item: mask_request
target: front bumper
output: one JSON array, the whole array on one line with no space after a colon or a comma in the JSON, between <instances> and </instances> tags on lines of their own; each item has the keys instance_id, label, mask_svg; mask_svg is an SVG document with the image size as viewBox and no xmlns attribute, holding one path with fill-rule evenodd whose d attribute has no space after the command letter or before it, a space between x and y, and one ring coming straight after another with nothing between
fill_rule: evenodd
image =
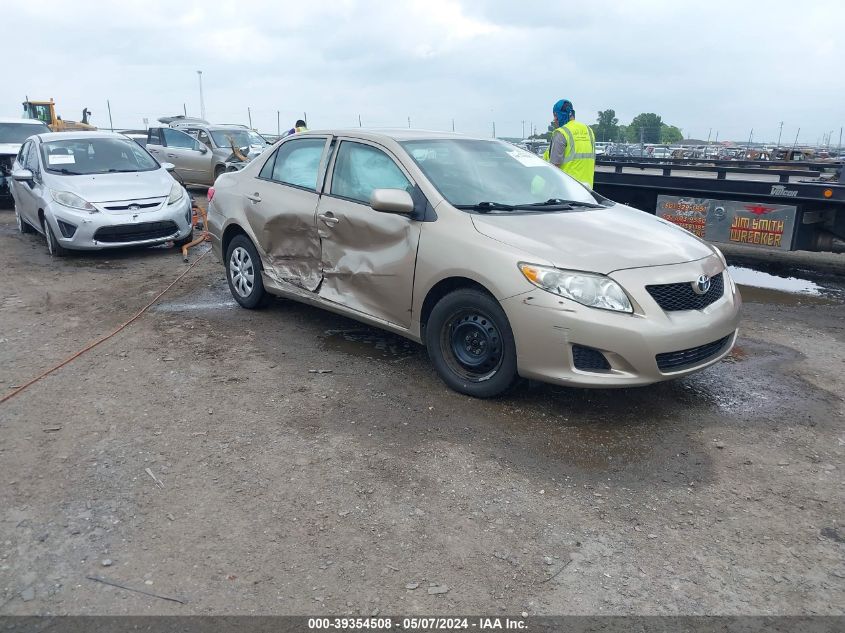
<instances>
[{"instance_id":1,"label":"front bumper","mask_svg":"<svg viewBox=\"0 0 845 633\"><path fill-rule=\"evenodd\" d=\"M616 271L611 275L628 293L634 307L634 314L621 313L587 307L539 289L512 297L501 302L511 324L516 344L519 374L524 377L563 385L593 387L623 387L649 384L690 374L717 362L729 353L734 344L740 318L741 298L726 269L723 297L701 310L664 311L646 291L645 285L678 283L693 280L703 273L711 277L725 269L720 259L715 257L683 264ZM711 353L699 360L674 370L661 371L656 356L705 346L725 338L724 344L708 349ZM576 369L573 354L575 344L601 352L610 368L598 370Z\"/></svg>"},{"instance_id":2,"label":"front bumper","mask_svg":"<svg viewBox=\"0 0 845 633\"><path fill-rule=\"evenodd\" d=\"M125 213L103 212L96 213L78 212L53 202L48 207L44 216L50 224L54 235L62 247L73 250L96 250L135 246L148 246L183 239L192 233L190 197L185 194L180 201L172 205L164 204L161 208L140 213ZM133 227L142 229L154 223L169 223L174 225L173 230L159 231L148 231L151 237L139 239L114 237L115 228L126 231L127 235L144 233L144 231L132 231ZM99 229L111 230L112 234L109 240L97 239ZM68 225L75 228L72 235L68 237Z\"/></svg>"}]
</instances>

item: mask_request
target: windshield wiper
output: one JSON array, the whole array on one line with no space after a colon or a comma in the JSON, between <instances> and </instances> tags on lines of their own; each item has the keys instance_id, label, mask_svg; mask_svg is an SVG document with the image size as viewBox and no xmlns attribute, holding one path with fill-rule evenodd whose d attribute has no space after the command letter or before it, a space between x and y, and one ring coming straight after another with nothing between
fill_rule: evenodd
<instances>
[{"instance_id":1,"label":"windshield wiper","mask_svg":"<svg viewBox=\"0 0 845 633\"><path fill-rule=\"evenodd\" d=\"M86 175L79 172L72 171L65 168L56 169L51 167L50 171L56 171L65 175Z\"/></svg>"},{"instance_id":2,"label":"windshield wiper","mask_svg":"<svg viewBox=\"0 0 845 633\"><path fill-rule=\"evenodd\" d=\"M519 208L529 207L532 208L542 208L553 207L570 208L574 206L592 208L608 208L604 205L594 203L556 198L552 198L544 202L515 205Z\"/></svg>"},{"instance_id":3,"label":"windshield wiper","mask_svg":"<svg viewBox=\"0 0 845 633\"><path fill-rule=\"evenodd\" d=\"M135 169L122 169L110 168L106 170L106 173L133 173L139 170Z\"/></svg>"},{"instance_id":4,"label":"windshield wiper","mask_svg":"<svg viewBox=\"0 0 845 633\"><path fill-rule=\"evenodd\" d=\"M518 207L511 205L495 202L483 201L475 204L467 205L455 205L457 209L466 210L474 210L483 213L487 213L491 211L511 211Z\"/></svg>"}]
</instances>

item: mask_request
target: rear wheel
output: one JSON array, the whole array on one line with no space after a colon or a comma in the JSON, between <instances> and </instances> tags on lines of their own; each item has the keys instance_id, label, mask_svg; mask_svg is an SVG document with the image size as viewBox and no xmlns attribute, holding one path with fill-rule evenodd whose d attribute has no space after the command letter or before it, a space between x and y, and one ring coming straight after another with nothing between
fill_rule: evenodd
<instances>
[{"instance_id":1,"label":"rear wheel","mask_svg":"<svg viewBox=\"0 0 845 633\"><path fill-rule=\"evenodd\" d=\"M16 220L18 229L21 234L31 234L36 232L34 228L27 223L22 217L18 208L16 206L15 211Z\"/></svg>"},{"instance_id":2,"label":"rear wheel","mask_svg":"<svg viewBox=\"0 0 845 633\"><path fill-rule=\"evenodd\" d=\"M244 235L236 235L227 247L226 262L227 279L231 293L237 302L243 307L249 309L254 309L265 306L269 302L270 298L263 285L260 259L252 242Z\"/></svg>"},{"instance_id":3,"label":"rear wheel","mask_svg":"<svg viewBox=\"0 0 845 633\"><path fill-rule=\"evenodd\" d=\"M44 231L48 249L51 256L56 257L64 257L68 251L63 247L59 243L53 232L48 220L47 221L46 216L43 220Z\"/></svg>"},{"instance_id":4,"label":"rear wheel","mask_svg":"<svg viewBox=\"0 0 845 633\"><path fill-rule=\"evenodd\" d=\"M517 381L516 351L512 331L506 316L498 302L487 293L473 289L461 289L446 295L434 306L426 327L426 344L430 358L439 375L449 387L462 393L481 398L495 397L508 391Z\"/></svg>"}]
</instances>

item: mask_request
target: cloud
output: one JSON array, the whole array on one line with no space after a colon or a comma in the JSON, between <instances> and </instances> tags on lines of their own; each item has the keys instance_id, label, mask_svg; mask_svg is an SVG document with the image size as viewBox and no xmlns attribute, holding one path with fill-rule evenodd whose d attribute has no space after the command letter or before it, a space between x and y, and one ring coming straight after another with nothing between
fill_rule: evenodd
<instances>
[{"instance_id":1,"label":"cloud","mask_svg":"<svg viewBox=\"0 0 845 633\"><path fill-rule=\"evenodd\" d=\"M556 99L570 97L581 120L594 121L597 110L613 108L624 123L643 111L654 111L696 138L718 130L721 138L745 139L752 127L756 138L776 139L779 122L784 120L784 138L801 129L801 140L812 142L843 125L842 107L845 88L832 77L845 52L839 29L845 17L845 3L821 0L799 6L781 0L737 2L681 3L671 0L542 2L538 0L444 0L297 2L249 1L187 2L90 0L84 12L43 12L24 2L4 7L4 49L25 52L25 63L6 64L0 114L15 115L24 96L56 99L61 114L69 119L89 106L98 125L108 125L107 98L117 127L140 127L143 119L181 112L199 113L196 69L202 69L208 117L215 121L246 122L248 107L258 128L274 132L278 115L283 128L307 111L312 127L357 125L358 115L369 126L406 126L450 129L487 136L494 120L499 135L517 135L532 125L544 130Z\"/></svg>"}]
</instances>

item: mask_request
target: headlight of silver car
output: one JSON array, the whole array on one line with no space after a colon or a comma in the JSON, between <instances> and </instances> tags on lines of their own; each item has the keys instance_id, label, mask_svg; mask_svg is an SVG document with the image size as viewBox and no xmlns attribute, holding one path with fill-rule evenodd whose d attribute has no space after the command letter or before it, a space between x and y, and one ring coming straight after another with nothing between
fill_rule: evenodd
<instances>
[{"instance_id":1,"label":"headlight of silver car","mask_svg":"<svg viewBox=\"0 0 845 633\"><path fill-rule=\"evenodd\" d=\"M574 271L570 271L524 263L519 263L519 269L527 280L538 287L552 293L572 300L589 307L629 313L633 312L631 303L621 286L607 276L597 274Z\"/></svg>"},{"instance_id":2,"label":"headlight of silver car","mask_svg":"<svg viewBox=\"0 0 845 633\"><path fill-rule=\"evenodd\" d=\"M51 190L51 195L54 201L62 205L73 209L85 211L92 213L98 213L98 210L90 203L86 201L74 193L68 192Z\"/></svg>"},{"instance_id":3,"label":"headlight of silver car","mask_svg":"<svg viewBox=\"0 0 845 633\"><path fill-rule=\"evenodd\" d=\"M184 194L184 190L182 186L175 182L174 182L169 195L168 200L168 204L174 204L182 199Z\"/></svg>"}]
</instances>

